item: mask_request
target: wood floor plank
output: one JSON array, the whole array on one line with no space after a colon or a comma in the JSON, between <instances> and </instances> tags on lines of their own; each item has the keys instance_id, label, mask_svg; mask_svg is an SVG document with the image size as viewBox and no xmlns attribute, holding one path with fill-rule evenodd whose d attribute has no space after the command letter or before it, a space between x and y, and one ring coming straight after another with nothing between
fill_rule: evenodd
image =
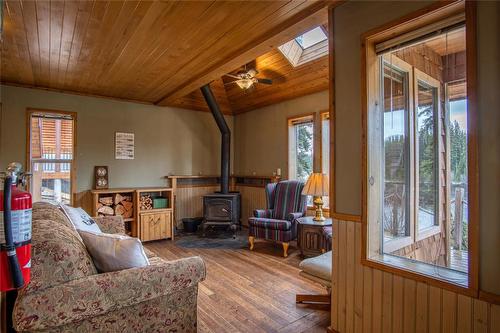
<instances>
[{"instance_id":1,"label":"wood floor plank","mask_svg":"<svg viewBox=\"0 0 500 333\"><path fill-rule=\"evenodd\" d=\"M327 291L321 286L300 276L298 265L301 259L295 244L291 244L289 258L283 258L281 247L270 242L258 242L253 252L245 248L235 249L183 248L170 241L158 241L144 244L147 248L166 260L173 260L196 255L202 257L206 264L208 278L199 285L198 302L198 332L302 332L306 333L324 332L330 324L330 307L318 305L296 305L295 298L296 293L323 294Z\"/></svg>"}]
</instances>

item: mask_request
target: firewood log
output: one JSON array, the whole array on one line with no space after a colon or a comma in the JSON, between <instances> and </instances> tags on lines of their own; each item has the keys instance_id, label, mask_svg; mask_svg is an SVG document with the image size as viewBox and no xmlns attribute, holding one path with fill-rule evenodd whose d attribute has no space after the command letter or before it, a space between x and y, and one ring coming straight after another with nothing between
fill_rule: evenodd
<instances>
[{"instance_id":1,"label":"firewood log","mask_svg":"<svg viewBox=\"0 0 500 333\"><path fill-rule=\"evenodd\" d=\"M140 209L143 210L148 210L152 209L152 203L153 201L149 195L143 195L145 196L141 196L139 202L140 200Z\"/></svg>"},{"instance_id":2,"label":"firewood log","mask_svg":"<svg viewBox=\"0 0 500 333\"><path fill-rule=\"evenodd\" d=\"M125 210L125 211L122 215L123 218L131 218L133 215L133 209L129 209L131 210Z\"/></svg>"},{"instance_id":3,"label":"firewood log","mask_svg":"<svg viewBox=\"0 0 500 333\"><path fill-rule=\"evenodd\" d=\"M99 202L104 205L109 206L111 206L113 203L113 198L111 197L101 197L100 199L99 197Z\"/></svg>"},{"instance_id":4,"label":"firewood log","mask_svg":"<svg viewBox=\"0 0 500 333\"><path fill-rule=\"evenodd\" d=\"M102 207L98 209L98 213L101 213L105 215L114 215L114 211L112 207L108 206L102 206Z\"/></svg>"},{"instance_id":5,"label":"firewood log","mask_svg":"<svg viewBox=\"0 0 500 333\"><path fill-rule=\"evenodd\" d=\"M128 211L132 210L133 207L133 203L128 201L122 201L121 203L125 208L126 211Z\"/></svg>"},{"instance_id":6,"label":"firewood log","mask_svg":"<svg viewBox=\"0 0 500 333\"><path fill-rule=\"evenodd\" d=\"M118 194L115 194L114 200L114 204L117 205L121 203L121 200L122 202L124 198L121 194L117 193Z\"/></svg>"},{"instance_id":7,"label":"firewood log","mask_svg":"<svg viewBox=\"0 0 500 333\"><path fill-rule=\"evenodd\" d=\"M114 210L115 214L115 215L119 216L123 216L126 211L123 205L119 204L117 205L116 205Z\"/></svg>"}]
</instances>

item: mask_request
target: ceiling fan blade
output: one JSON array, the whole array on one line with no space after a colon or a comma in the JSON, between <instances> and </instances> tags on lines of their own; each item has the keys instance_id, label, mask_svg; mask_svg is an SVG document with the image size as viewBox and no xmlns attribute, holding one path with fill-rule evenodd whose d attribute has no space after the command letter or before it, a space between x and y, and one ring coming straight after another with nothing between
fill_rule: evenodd
<instances>
[{"instance_id":1,"label":"ceiling fan blade","mask_svg":"<svg viewBox=\"0 0 500 333\"><path fill-rule=\"evenodd\" d=\"M226 76L231 77L236 79L240 79L242 78L236 75L230 74L223 74Z\"/></svg>"},{"instance_id":2,"label":"ceiling fan blade","mask_svg":"<svg viewBox=\"0 0 500 333\"><path fill-rule=\"evenodd\" d=\"M263 78L257 78L257 82L260 83L270 85L272 84L272 80L271 79Z\"/></svg>"},{"instance_id":3,"label":"ceiling fan blade","mask_svg":"<svg viewBox=\"0 0 500 333\"><path fill-rule=\"evenodd\" d=\"M259 72L255 69L251 69L249 70L248 70L247 74L251 76L249 77L255 77L258 73Z\"/></svg>"},{"instance_id":4,"label":"ceiling fan blade","mask_svg":"<svg viewBox=\"0 0 500 333\"><path fill-rule=\"evenodd\" d=\"M232 81L230 82L224 83L224 85L229 85L235 83L236 83L236 81Z\"/></svg>"}]
</instances>

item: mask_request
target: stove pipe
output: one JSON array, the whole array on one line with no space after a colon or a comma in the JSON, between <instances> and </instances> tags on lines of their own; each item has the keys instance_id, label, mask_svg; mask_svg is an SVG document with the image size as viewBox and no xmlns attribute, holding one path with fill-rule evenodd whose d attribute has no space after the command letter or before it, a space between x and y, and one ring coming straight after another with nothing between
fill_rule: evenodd
<instances>
[{"instance_id":1,"label":"stove pipe","mask_svg":"<svg viewBox=\"0 0 500 333\"><path fill-rule=\"evenodd\" d=\"M229 193L229 186L230 164L230 141L231 133L222 113L219 108L218 104L208 83L200 88L206 102L214 118L221 133L222 138L221 151L221 193L225 194Z\"/></svg>"}]
</instances>

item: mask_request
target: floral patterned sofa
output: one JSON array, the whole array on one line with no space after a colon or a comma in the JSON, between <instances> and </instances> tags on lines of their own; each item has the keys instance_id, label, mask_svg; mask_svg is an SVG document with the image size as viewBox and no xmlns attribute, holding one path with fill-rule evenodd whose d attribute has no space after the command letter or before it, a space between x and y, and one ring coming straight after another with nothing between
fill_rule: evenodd
<instances>
[{"instance_id":1,"label":"floral patterned sofa","mask_svg":"<svg viewBox=\"0 0 500 333\"><path fill-rule=\"evenodd\" d=\"M150 262L149 266L108 273L98 273L78 233L74 230L66 216L55 206L45 203L35 203L33 209L32 260L31 281L19 294L14 308L13 319L15 329L20 332L197 332L197 301L198 283L204 279L206 273L204 263L200 257L193 257L172 261L165 261L146 249ZM122 217L102 217L95 220L103 232L112 233L125 233Z\"/></svg>"}]
</instances>

